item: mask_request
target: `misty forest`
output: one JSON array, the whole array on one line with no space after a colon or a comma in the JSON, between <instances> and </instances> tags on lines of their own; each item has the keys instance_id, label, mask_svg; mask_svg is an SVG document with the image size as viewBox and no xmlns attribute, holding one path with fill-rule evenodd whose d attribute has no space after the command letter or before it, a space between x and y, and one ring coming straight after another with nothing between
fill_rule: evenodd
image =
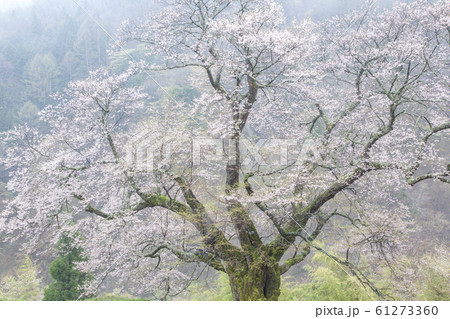
<instances>
[{"instance_id":1,"label":"misty forest","mask_svg":"<svg viewBox=\"0 0 450 319\"><path fill-rule=\"evenodd\" d=\"M300 300L450 300L449 218L450 214L450 0L132 0L24 0L0 2L0 300Z\"/></svg>"}]
</instances>

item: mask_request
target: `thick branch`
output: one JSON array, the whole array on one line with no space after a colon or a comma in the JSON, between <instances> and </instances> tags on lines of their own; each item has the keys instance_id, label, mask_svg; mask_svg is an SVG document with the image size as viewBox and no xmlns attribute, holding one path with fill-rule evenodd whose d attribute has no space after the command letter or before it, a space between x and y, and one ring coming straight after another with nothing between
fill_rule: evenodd
<instances>
[{"instance_id":1,"label":"thick branch","mask_svg":"<svg viewBox=\"0 0 450 319\"><path fill-rule=\"evenodd\" d=\"M225 272L225 269L219 259L215 255L200 249L197 249L193 252L188 252L180 250L166 244L164 244L157 247L150 252L145 254L144 257L153 258L159 258L159 251L166 249L170 251L177 257L181 260L185 262L203 262L215 269L219 271Z\"/></svg>"},{"instance_id":2,"label":"thick branch","mask_svg":"<svg viewBox=\"0 0 450 319\"><path fill-rule=\"evenodd\" d=\"M281 235L285 238L286 234L281 225L274 214L271 213L269 207L264 203L260 201L256 201L255 204L261 211L265 213L272 222L279 233ZM254 192L250 183L249 180L254 174L255 173L244 174L244 185L247 192L249 196L252 196Z\"/></svg>"},{"instance_id":3,"label":"thick branch","mask_svg":"<svg viewBox=\"0 0 450 319\"><path fill-rule=\"evenodd\" d=\"M426 174L415 178L411 178L407 179L407 183L412 186L420 182L430 179L435 179L445 183L449 183L450 185L450 179L443 178L445 177L449 177L450 175L450 171L448 171L444 173Z\"/></svg>"},{"instance_id":4,"label":"thick branch","mask_svg":"<svg viewBox=\"0 0 450 319\"><path fill-rule=\"evenodd\" d=\"M359 168L357 168L352 174L342 181L336 182L317 196L306 206L301 208L293 204L293 210L291 218L283 228L285 231L286 235L279 235L271 242L266 245L270 250L273 256L279 261L289 248L295 241L297 235L299 235L306 225L309 219L316 214L323 205L333 198L340 192L352 184L367 172ZM319 234L326 221L321 220L319 219L320 228L316 229L317 235Z\"/></svg>"},{"instance_id":5,"label":"thick branch","mask_svg":"<svg viewBox=\"0 0 450 319\"><path fill-rule=\"evenodd\" d=\"M193 224L203 237L202 238L203 244L207 250L211 250L218 256L224 260L228 260L231 258L235 258L236 255L241 253L238 248L230 244L223 233L217 228L212 220L208 215L205 208L201 202L196 198L185 179L178 177L175 180L181 188L184 197L190 208L189 212L185 214L184 218Z\"/></svg>"},{"instance_id":6,"label":"thick branch","mask_svg":"<svg viewBox=\"0 0 450 319\"><path fill-rule=\"evenodd\" d=\"M302 251L299 255L296 254L292 257L286 260L280 267L280 273L283 274L287 272L291 267L301 262L307 257L310 252L310 245L307 245Z\"/></svg>"}]
</instances>

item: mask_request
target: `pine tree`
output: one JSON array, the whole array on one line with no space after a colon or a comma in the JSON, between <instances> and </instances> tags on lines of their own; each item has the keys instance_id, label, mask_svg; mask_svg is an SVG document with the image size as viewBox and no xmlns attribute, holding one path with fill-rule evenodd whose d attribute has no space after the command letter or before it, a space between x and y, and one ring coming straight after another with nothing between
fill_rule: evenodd
<instances>
[{"instance_id":1,"label":"pine tree","mask_svg":"<svg viewBox=\"0 0 450 319\"><path fill-rule=\"evenodd\" d=\"M85 282L89 280L90 276L88 274L76 269L76 263L79 262L86 261L86 259L83 255L83 248L74 246L74 241L71 237L64 235L58 244L59 255L50 265L49 273L53 280L53 281L44 291L44 301L50 301L79 300L84 291L82 287Z\"/></svg>"}]
</instances>

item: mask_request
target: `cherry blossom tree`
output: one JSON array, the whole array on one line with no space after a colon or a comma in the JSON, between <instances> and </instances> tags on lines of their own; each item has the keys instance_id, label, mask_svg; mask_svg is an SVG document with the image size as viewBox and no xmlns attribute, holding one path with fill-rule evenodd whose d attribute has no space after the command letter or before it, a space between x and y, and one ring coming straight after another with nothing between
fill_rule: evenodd
<instances>
[{"instance_id":1,"label":"cherry blossom tree","mask_svg":"<svg viewBox=\"0 0 450 319\"><path fill-rule=\"evenodd\" d=\"M100 68L84 80L73 82L59 98L59 104L47 107L41 116L50 128L44 133L25 127L8 132L4 139L9 145L7 157L2 161L12 173L8 186L16 195L1 216L1 229L12 236L24 235L30 247L35 247L47 234L78 233L77 239L85 248L90 260L79 265L95 275L90 292L112 277L124 286L133 285L138 293L153 294L154 298L163 299L176 295L202 272L201 264L227 274L235 300L278 300L281 275L304 260L313 249L325 254L379 298L388 298L357 266L356 253L374 253L388 263L413 227L408 212L399 195L400 191L428 179L449 183L449 167L439 151L439 143L449 136L450 122L448 110L449 88L449 1L400 3L386 11L377 10L370 2L361 10L317 24L310 21L286 23L281 5L271 0L173 0L160 12L141 22L126 21L121 29L118 50L128 43L138 41L146 45L148 55L160 57L157 64L134 63L124 74L116 75ZM189 105L170 100L152 104L142 89L129 85L135 73L169 72L181 68L190 70L192 84L201 94ZM341 235L346 243L341 255L331 254L314 240L340 230L341 223L348 227ZM135 148L132 159L143 153L158 164L144 167L130 160L130 145ZM195 268L183 268L185 263L195 263ZM211 158L212 147L218 156Z\"/></svg>"}]
</instances>

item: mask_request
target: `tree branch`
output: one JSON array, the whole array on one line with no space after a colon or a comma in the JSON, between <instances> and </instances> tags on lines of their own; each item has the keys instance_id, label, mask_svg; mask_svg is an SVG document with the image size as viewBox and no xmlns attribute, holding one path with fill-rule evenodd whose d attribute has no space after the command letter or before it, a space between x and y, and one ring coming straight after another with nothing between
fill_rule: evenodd
<instances>
[{"instance_id":1,"label":"tree branch","mask_svg":"<svg viewBox=\"0 0 450 319\"><path fill-rule=\"evenodd\" d=\"M310 245L307 245L302 251L299 255L297 255L297 251L294 256L286 260L280 267L280 273L283 274L287 272L291 267L301 262L309 255L310 251Z\"/></svg>"},{"instance_id":2,"label":"tree branch","mask_svg":"<svg viewBox=\"0 0 450 319\"><path fill-rule=\"evenodd\" d=\"M200 249L197 249L193 252L188 252L177 249L167 244L164 244L157 247L150 252L145 254L144 257L153 258L159 258L159 251L166 249L170 251L177 257L181 260L185 262L203 262L215 269L222 272L225 272L225 269L220 261L216 255Z\"/></svg>"}]
</instances>

